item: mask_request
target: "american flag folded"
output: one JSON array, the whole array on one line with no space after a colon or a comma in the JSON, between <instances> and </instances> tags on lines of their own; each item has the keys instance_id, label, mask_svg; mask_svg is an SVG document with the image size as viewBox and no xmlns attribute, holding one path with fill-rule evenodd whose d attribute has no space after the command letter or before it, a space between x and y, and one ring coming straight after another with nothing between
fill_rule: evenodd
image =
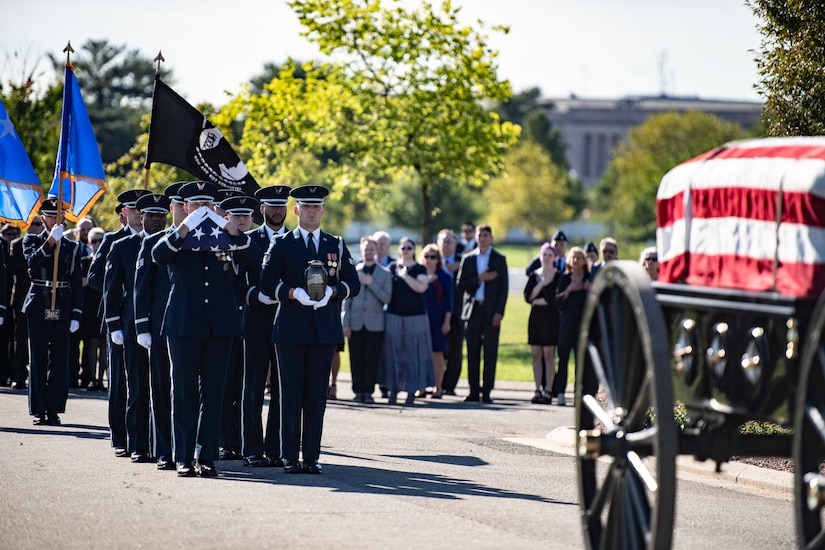
<instances>
[{"instance_id":1,"label":"american flag folded","mask_svg":"<svg viewBox=\"0 0 825 550\"><path fill-rule=\"evenodd\" d=\"M230 234L225 231L218 226L215 221L207 217L199 224L188 232L181 244L180 248L183 250L202 251L206 252L224 250L234 250L238 247L232 243Z\"/></svg>"}]
</instances>

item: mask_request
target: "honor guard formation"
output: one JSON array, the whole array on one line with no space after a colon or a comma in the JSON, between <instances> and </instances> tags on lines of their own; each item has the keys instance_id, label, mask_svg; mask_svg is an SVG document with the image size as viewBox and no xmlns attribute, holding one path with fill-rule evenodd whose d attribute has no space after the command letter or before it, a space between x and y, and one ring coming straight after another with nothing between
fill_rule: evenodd
<instances>
[{"instance_id":1,"label":"honor guard formation","mask_svg":"<svg viewBox=\"0 0 825 550\"><path fill-rule=\"evenodd\" d=\"M57 199L46 200L23 236L11 225L2 227L4 303L0 303L0 337L6 339L5 373L0 382L29 392L29 410L35 425L60 425L71 387L108 391L110 441L115 455L187 476L216 477L218 460L242 460L247 467L282 467L286 473L321 473L321 440L327 399L335 399L339 355L348 339L354 401L374 405L376 386L387 403L413 404L417 398L455 396L466 342L469 390L464 402L492 403L500 328L509 288L507 259L494 248L492 227L466 222L460 239L446 228L416 256L416 243L407 237L400 238L397 258L390 255L390 236L383 231L361 238L357 263L342 238L321 230L328 188L316 185L263 187L251 196L204 181L174 182L160 194L138 188L118 194L120 229L106 233L87 216L66 231ZM567 236L559 230L528 267L524 297L531 307L528 329L536 388L532 403L565 405L567 366L591 278L605 262L618 258L618 246L612 238L567 251ZM657 266L655 250L645 250L641 263L655 279ZM290 200L297 226L285 226ZM267 393L271 403L264 414Z\"/></svg>"}]
</instances>

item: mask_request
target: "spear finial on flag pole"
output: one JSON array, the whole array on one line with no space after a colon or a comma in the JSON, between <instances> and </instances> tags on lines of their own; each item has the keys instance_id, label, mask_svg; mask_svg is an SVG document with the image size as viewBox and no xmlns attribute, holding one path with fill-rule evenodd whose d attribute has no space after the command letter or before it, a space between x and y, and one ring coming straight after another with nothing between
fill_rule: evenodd
<instances>
[{"instance_id":1,"label":"spear finial on flag pole","mask_svg":"<svg viewBox=\"0 0 825 550\"><path fill-rule=\"evenodd\" d=\"M160 66L161 62L165 62L165 59L162 54L162 50L159 49L159 52L153 60L157 63L157 66L155 75L156 81L160 75ZM145 165L144 180L144 189L148 189L150 169L150 164ZM153 110L154 108L154 93L153 95Z\"/></svg>"}]
</instances>

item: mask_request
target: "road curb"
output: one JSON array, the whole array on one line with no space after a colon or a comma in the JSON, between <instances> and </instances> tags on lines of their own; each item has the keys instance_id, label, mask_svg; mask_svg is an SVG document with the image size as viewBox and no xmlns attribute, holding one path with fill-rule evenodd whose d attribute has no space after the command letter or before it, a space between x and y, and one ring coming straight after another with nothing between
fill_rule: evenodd
<instances>
[{"instance_id":1,"label":"road curb","mask_svg":"<svg viewBox=\"0 0 825 550\"><path fill-rule=\"evenodd\" d=\"M721 483L728 483L735 487L757 489L784 495L791 500L793 496L793 473L773 470L739 462L729 462L722 464L722 472L716 472L716 464L712 461L699 462L690 456L677 456L677 478L717 485ZM574 427L559 427L546 434L544 442L536 441L534 445L551 451L575 455L576 436ZM524 439L518 440L513 438L513 441L531 445L531 440Z\"/></svg>"}]
</instances>

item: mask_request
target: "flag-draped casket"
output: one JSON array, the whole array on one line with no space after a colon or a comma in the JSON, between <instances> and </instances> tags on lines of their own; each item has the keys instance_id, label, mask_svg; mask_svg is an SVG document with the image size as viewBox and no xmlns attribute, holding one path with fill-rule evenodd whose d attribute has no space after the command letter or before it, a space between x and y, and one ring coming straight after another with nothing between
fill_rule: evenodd
<instances>
[{"instance_id":1,"label":"flag-draped casket","mask_svg":"<svg viewBox=\"0 0 825 550\"><path fill-rule=\"evenodd\" d=\"M793 137L789 138L766 138L732 142L678 165L664 176L657 192L657 245L660 263L659 281L663 282L757 291L774 291L794 297L815 297L825 289L825 137Z\"/></svg>"}]
</instances>

